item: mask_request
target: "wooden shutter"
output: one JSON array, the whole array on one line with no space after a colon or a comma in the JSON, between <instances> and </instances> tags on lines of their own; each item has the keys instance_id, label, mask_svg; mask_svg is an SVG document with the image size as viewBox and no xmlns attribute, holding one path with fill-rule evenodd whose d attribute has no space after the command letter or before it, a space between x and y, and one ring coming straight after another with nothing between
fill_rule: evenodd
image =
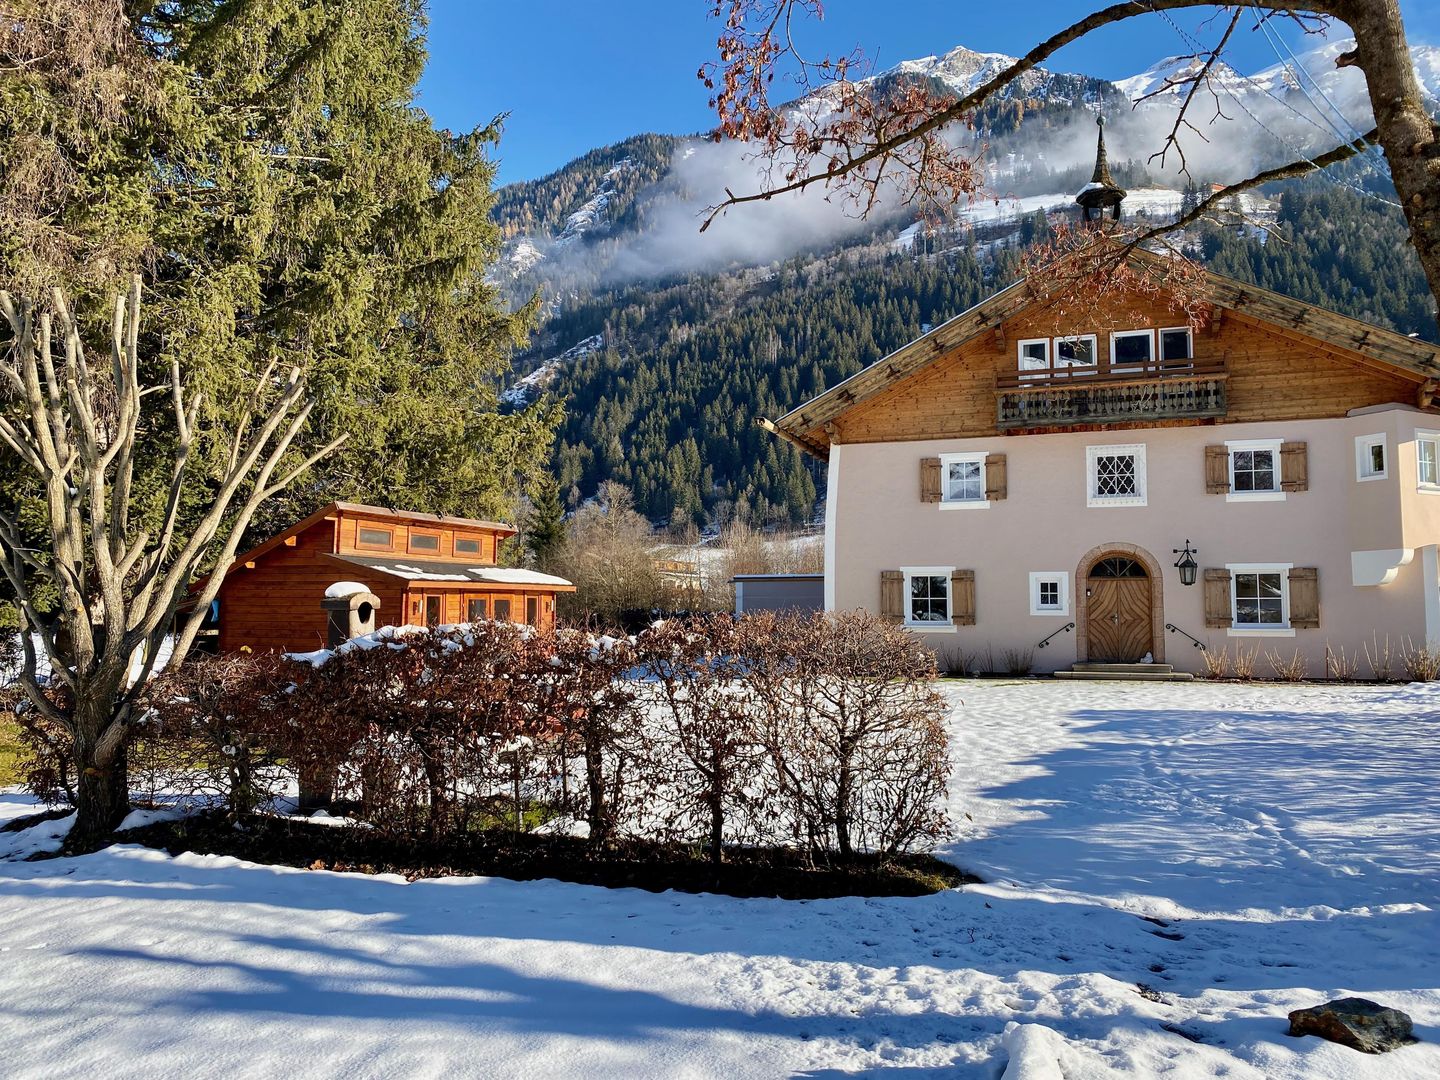
<instances>
[{"instance_id":1,"label":"wooden shutter","mask_svg":"<svg viewBox=\"0 0 1440 1080\"><path fill-rule=\"evenodd\" d=\"M939 457L921 458L920 465L920 493L921 501L927 503L937 503L941 501L941 465Z\"/></svg>"},{"instance_id":2,"label":"wooden shutter","mask_svg":"<svg viewBox=\"0 0 1440 1080\"><path fill-rule=\"evenodd\" d=\"M898 570L886 570L881 572L880 589L880 615L889 621L900 622L904 620L904 574Z\"/></svg>"},{"instance_id":3,"label":"wooden shutter","mask_svg":"<svg viewBox=\"0 0 1440 1080\"><path fill-rule=\"evenodd\" d=\"M1230 490L1229 467L1229 451L1225 445L1208 445L1205 449L1205 471L1206 493L1211 494L1227 494Z\"/></svg>"},{"instance_id":4,"label":"wooden shutter","mask_svg":"<svg viewBox=\"0 0 1440 1080\"><path fill-rule=\"evenodd\" d=\"M989 500L1004 500L1007 496L1008 479L1007 474L1007 458L1005 454L988 454L985 460L985 497Z\"/></svg>"},{"instance_id":5,"label":"wooden shutter","mask_svg":"<svg viewBox=\"0 0 1440 1080\"><path fill-rule=\"evenodd\" d=\"M1308 490L1308 451L1306 442L1283 442L1281 449L1281 489L1286 492L1302 492Z\"/></svg>"},{"instance_id":6,"label":"wooden shutter","mask_svg":"<svg viewBox=\"0 0 1440 1080\"><path fill-rule=\"evenodd\" d=\"M961 626L976 625L976 615L975 574L973 570L954 570L951 576L951 599L952 621L954 625Z\"/></svg>"},{"instance_id":7,"label":"wooden shutter","mask_svg":"<svg viewBox=\"0 0 1440 1080\"><path fill-rule=\"evenodd\" d=\"M1289 586L1290 622L1292 627L1311 629L1320 627L1320 617L1318 587L1318 568L1292 568L1288 573Z\"/></svg>"},{"instance_id":8,"label":"wooden shutter","mask_svg":"<svg viewBox=\"0 0 1440 1080\"><path fill-rule=\"evenodd\" d=\"M1223 568L1206 568L1203 573L1205 624L1208 628L1225 628L1232 626L1231 581L1231 572Z\"/></svg>"}]
</instances>

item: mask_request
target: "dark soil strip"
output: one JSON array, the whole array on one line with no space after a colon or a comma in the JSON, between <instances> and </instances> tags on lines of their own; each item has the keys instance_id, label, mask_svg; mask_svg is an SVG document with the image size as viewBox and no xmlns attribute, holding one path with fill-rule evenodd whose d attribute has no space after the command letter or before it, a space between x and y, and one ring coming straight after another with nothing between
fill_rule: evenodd
<instances>
[{"instance_id":1,"label":"dark soil strip","mask_svg":"<svg viewBox=\"0 0 1440 1080\"><path fill-rule=\"evenodd\" d=\"M788 849L736 848L726 850L726 862L715 868L700 849L626 840L605 851L595 851L581 839L494 831L439 844L387 837L368 829L307 824L303 821L257 817L235 826L219 816L205 815L128 831L122 839L169 851L228 855L250 861L336 871L399 874L410 880L451 875L496 876L519 880L553 879L611 887L631 887L654 891L711 892L740 897L814 899L847 896L920 896L982 880L927 855L904 855L886 861L866 855L847 862L811 863L802 853Z\"/></svg>"}]
</instances>

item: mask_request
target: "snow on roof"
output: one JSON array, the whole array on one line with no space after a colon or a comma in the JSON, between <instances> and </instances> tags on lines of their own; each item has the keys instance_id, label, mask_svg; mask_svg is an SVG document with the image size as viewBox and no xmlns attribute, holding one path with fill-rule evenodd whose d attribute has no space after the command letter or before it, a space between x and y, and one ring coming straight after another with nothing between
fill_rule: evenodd
<instances>
[{"instance_id":1,"label":"snow on roof","mask_svg":"<svg viewBox=\"0 0 1440 1080\"><path fill-rule=\"evenodd\" d=\"M330 558L411 582L446 582L516 585L571 589L574 584L563 578L526 569L479 566L471 566L463 562L432 560L399 561L382 557L333 554Z\"/></svg>"},{"instance_id":2,"label":"snow on roof","mask_svg":"<svg viewBox=\"0 0 1440 1080\"><path fill-rule=\"evenodd\" d=\"M507 568L484 567L470 569L470 573L477 580L507 584L523 584L567 586L574 583L560 577L522 568Z\"/></svg>"},{"instance_id":3,"label":"snow on roof","mask_svg":"<svg viewBox=\"0 0 1440 1080\"><path fill-rule=\"evenodd\" d=\"M325 591L325 597L334 599L343 598L363 593L368 593L371 589L362 583L353 581L339 581L329 585Z\"/></svg>"}]
</instances>

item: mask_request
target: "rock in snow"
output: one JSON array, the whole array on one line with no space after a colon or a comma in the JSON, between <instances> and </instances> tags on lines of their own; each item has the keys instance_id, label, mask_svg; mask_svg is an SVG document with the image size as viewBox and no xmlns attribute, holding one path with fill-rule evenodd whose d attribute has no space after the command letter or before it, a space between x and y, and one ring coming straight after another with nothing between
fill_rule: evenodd
<instances>
[{"instance_id":1,"label":"rock in snow","mask_svg":"<svg viewBox=\"0 0 1440 1080\"><path fill-rule=\"evenodd\" d=\"M1289 1012L1289 1035L1297 1037L1312 1035L1370 1054L1378 1054L1415 1042L1411 1018L1405 1013L1364 998L1348 997L1310 1008Z\"/></svg>"}]
</instances>

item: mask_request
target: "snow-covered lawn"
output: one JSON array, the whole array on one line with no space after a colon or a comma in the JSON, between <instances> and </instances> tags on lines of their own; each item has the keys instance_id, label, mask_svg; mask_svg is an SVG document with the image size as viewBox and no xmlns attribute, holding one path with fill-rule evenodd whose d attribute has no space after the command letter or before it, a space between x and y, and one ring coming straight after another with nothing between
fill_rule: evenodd
<instances>
[{"instance_id":1,"label":"snow-covered lawn","mask_svg":"<svg viewBox=\"0 0 1440 1080\"><path fill-rule=\"evenodd\" d=\"M887 1076L1087 1080L1092 1077L1392 1078L1440 1076L1440 694L1429 688L1238 687L953 683L956 759L953 806L963 831L947 853L995 883L924 898L782 902L479 879L425 881L301 871L119 846L83 859L0 863L0 1074L22 1077L367 1076ZM1354 992L1410 1011L1423 1042L1379 1058L1284 1033L1286 1011ZM5 813L25 812L23 799L10 795Z\"/></svg>"}]
</instances>

